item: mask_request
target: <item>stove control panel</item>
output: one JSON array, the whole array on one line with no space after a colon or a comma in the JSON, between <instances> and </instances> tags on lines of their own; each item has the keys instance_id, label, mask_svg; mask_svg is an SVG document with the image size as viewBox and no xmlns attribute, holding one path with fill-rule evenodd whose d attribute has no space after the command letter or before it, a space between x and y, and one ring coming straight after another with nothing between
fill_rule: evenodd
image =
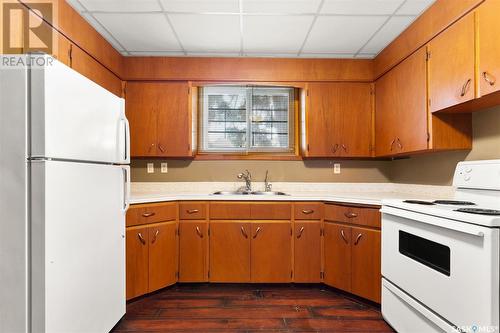
<instances>
[{"instance_id":1,"label":"stove control panel","mask_svg":"<svg viewBox=\"0 0 500 333\"><path fill-rule=\"evenodd\" d=\"M460 188L494 190L500 190L500 160L486 160L482 161L470 161L458 163L454 173L453 186Z\"/></svg>"}]
</instances>

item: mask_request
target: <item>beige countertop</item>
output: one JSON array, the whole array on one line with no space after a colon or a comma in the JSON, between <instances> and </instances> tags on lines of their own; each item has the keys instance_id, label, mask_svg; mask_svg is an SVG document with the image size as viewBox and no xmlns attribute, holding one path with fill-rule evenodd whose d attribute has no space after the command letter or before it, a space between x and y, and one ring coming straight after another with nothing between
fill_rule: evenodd
<instances>
[{"instance_id":1,"label":"beige countertop","mask_svg":"<svg viewBox=\"0 0 500 333\"><path fill-rule=\"evenodd\" d=\"M221 201L319 201L375 205L380 205L383 199L419 199L424 200L452 198L454 189L450 186L436 186L405 184L382 183L273 183L273 190L285 192L287 196L239 195L213 195L212 193L219 190L228 191L233 191L239 188L243 183L219 182L166 182L162 183L131 183L130 204L175 201L214 200ZM264 185L255 182L254 189L259 191Z\"/></svg>"}]
</instances>

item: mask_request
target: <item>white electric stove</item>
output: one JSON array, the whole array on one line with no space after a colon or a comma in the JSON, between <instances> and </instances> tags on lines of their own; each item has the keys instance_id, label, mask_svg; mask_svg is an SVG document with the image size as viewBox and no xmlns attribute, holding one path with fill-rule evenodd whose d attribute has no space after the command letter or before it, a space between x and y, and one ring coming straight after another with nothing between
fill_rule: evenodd
<instances>
[{"instance_id":1,"label":"white electric stove","mask_svg":"<svg viewBox=\"0 0 500 333\"><path fill-rule=\"evenodd\" d=\"M499 332L500 310L499 299L500 287L500 160L460 162L456 167L453 183L456 189L453 200L383 200L382 215L382 313L387 322L399 332Z\"/></svg>"}]
</instances>

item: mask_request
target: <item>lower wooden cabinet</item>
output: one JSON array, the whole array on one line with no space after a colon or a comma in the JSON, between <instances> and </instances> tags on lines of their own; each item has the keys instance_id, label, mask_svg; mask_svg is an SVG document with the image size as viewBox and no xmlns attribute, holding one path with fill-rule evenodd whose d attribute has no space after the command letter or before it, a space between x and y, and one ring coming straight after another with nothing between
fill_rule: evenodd
<instances>
[{"instance_id":1,"label":"lower wooden cabinet","mask_svg":"<svg viewBox=\"0 0 500 333\"><path fill-rule=\"evenodd\" d=\"M250 224L252 238L251 243L251 282L262 283L283 283L292 281L292 245L291 238L292 236L291 221L280 221L278 222L263 222Z\"/></svg>"},{"instance_id":2,"label":"lower wooden cabinet","mask_svg":"<svg viewBox=\"0 0 500 333\"><path fill-rule=\"evenodd\" d=\"M294 272L293 281L299 283L321 283L321 221L296 221L294 227L294 233L293 237L294 247Z\"/></svg>"},{"instance_id":3,"label":"lower wooden cabinet","mask_svg":"<svg viewBox=\"0 0 500 333\"><path fill-rule=\"evenodd\" d=\"M342 290L351 291L351 227L327 222L324 226L324 260L325 264L324 271L324 283Z\"/></svg>"},{"instance_id":4,"label":"lower wooden cabinet","mask_svg":"<svg viewBox=\"0 0 500 333\"><path fill-rule=\"evenodd\" d=\"M209 281L214 282L264 282L268 283L283 282L290 282L292 277L291 250L291 221L267 222L254 223L231 221L210 221L210 274Z\"/></svg>"},{"instance_id":5,"label":"lower wooden cabinet","mask_svg":"<svg viewBox=\"0 0 500 333\"><path fill-rule=\"evenodd\" d=\"M176 283L177 279L178 256L177 225L177 221L171 221L154 224L127 228L126 237L126 298L131 299Z\"/></svg>"},{"instance_id":6,"label":"lower wooden cabinet","mask_svg":"<svg viewBox=\"0 0 500 333\"><path fill-rule=\"evenodd\" d=\"M326 222L324 228L324 249L325 261L324 282L328 285L347 291L362 297L376 302L380 302L381 295L380 246L380 231L372 229L362 228L340 224Z\"/></svg>"},{"instance_id":7,"label":"lower wooden cabinet","mask_svg":"<svg viewBox=\"0 0 500 333\"><path fill-rule=\"evenodd\" d=\"M148 293L148 280L149 254L148 237L149 235L147 227L133 227L127 228L126 235L126 298L129 299Z\"/></svg>"},{"instance_id":8,"label":"lower wooden cabinet","mask_svg":"<svg viewBox=\"0 0 500 333\"><path fill-rule=\"evenodd\" d=\"M208 247L209 243L208 228L208 221L193 221L181 220L179 224L179 282L204 282L208 281Z\"/></svg>"},{"instance_id":9,"label":"lower wooden cabinet","mask_svg":"<svg viewBox=\"0 0 500 333\"><path fill-rule=\"evenodd\" d=\"M251 234L250 223L245 223L234 221L210 221L210 271L209 280L212 282L250 282L250 240Z\"/></svg>"}]
</instances>

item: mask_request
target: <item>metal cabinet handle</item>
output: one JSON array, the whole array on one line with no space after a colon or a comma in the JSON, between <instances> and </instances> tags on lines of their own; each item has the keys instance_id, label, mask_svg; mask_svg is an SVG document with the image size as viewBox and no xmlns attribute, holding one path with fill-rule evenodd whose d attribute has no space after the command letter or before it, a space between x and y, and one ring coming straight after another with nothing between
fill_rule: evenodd
<instances>
[{"instance_id":1,"label":"metal cabinet handle","mask_svg":"<svg viewBox=\"0 0 500 333\"><path fill-rule=\"evenodd\" d=\"M397 144L400 150L401 148L402 150L403 146L401 141L398 136L397 140Z\"/></svg>"},{"instance_id":2,"label":"metal cabinet handle","mask_svg":"<svg viewBox=\"0 0 500 333\"><path fill-rule=\"evenodd\" d=\"M154 216L155 214L155 212L150 212L152 213L143 213L142 216L147 218L148 217Z\"/></svg>"},{"instance_id":3,"label":"metal cabinet handle","mask_svg":"<svg viewBox=\"0 0 500 333\"><path fill-rule=\"evenodd\" d=\"M152 143L149 148L148 151L149 153L154 146L155 148L155 145L156 144Z\"/></svg>"},{"instance_id":4,"label":"metal cabinet handle","mask_svg":"<svg viewBox=\"0 0 500 333\"><path fill-rule=\"evenodd\" d=\"M305 228L303 227L305 226L302 226L299 231L297 237L297 239L301 238L303 232Z\"/></svg>"},{"instance_id":5,"label":"metal cabinet handle","mask_svg":"<svg viewBox=\"0 0 500 333\"><path fill-rule=\"evenodd\" d=\"M464 97L469 89L471 81L471 79L468 79L464 85L463 84L460 96L463 97Z\"/></svg>"},{"instance_id":6,"label":"metal cabinet handle","mask_svg":"<svg viewBox=\"0 0 500 333\"><path fill-rule=\"evenodd\" d=\"M138 236L138 237L141 243L144 245L146 244L146 242L141 233L139 231Z\"/></svg>"},{"instance_id":7,"label":"metal cabinet handle","mask_svg":"<svg viewBox=\"0 0 500 333\"><path fill-rule=\"evenodd\" d=\"M489 72L484 71L482 74L483 77L486 82L491 86L495 85L496 81L495 77L488 73Z\"/></svg>"},{"instance_id":8,"label":"metal cabinet handle","mask_svg":"<svg viewBox=\"0 0 500 333\"><path fill-rule=\"evenodd\" d=\"M302 210L302 213L306 215L310 215L310 214L314 213L314 210L310 209L311 210Z\"/></svg>"},{"instance_id":9,"label":"metal cabinet handle","mask_svg":"<svg viewBox=\"0 0 500 333\"><path fill-rule=\"evenodd\" d=\"M393 139L390 144L390 151L393 151L393 147L395 142L396 142L396 139Z\"/></svg>"},{"instance_id":10,"label":"metal cabinet handle","mask_svg":"<svg viewBox=\"0 0 500 333\"><path fill-rule=\"evenodd\" d=\"M342 144L343 151L344 150L347 154L348 150L348 149L345 144Z\"/></svg>"},{"instance_id":11,"label":"metal cabinet handle","mask_svg":"<svg viewBox=\"0 0 500 333\"><path fill-rule=\"evenodd\" d=\"M332 152L335 154L337 151L339 147L339 144L336 144L332 146Z\"/></svg>"},{"instance_id":12,"label":"metal cabinet handle","mask_svg":"<svg viewBox=\"0 0 500 333\"><path fill-rule=\"evenodd\" d=\"M197 235L201 238L203 238L203 234L200 229L199 226L196 226L196 231Z\"/></svg>"},{"instance_id":13,"label":"metal cabinet handle","mask_svg":"<svg viewBox=\"0 0 500 333\"><path fill-rule=\"evenodd\" d=\"M185 211L189 214L194 214L199 212L199 210L197 209L189 209Z\"/></svg>"},{"instance_id":14,"label":"metal cabinet handle","mask_svg":"<svg viewBox=\"0 0 500 333\"><path fill-rule=\"evenodd\" d=\"M166 151L164 147L159 143L158 146L159 150L163 153Z\"/></svg>"},{"instance_id":15,"label":"metal cabinet handle","mask_svg":"<svg viewBox=\"0 0 500 333\"><path fill-rule=\"evenodd\" d=\"M246 238L248 238L248 235L245 230L243 226L241 226L241 230L240 228L242 235Z\"/></svg>"},{"instance_id":16,"label":"metal cabinet handle","mask_svg":"<svg viewBox=\"0 0 500 333\"><path fill-rule=\"evenodd\" d=\"M156 240L159 233L159 229L158 231L157 229L152 239L151 244L154 244Z\"/></svg>"},{"instance_id":17,"label":"metal cabinet handle","mask_svg":"<svg viewBox=\"0 0 500 333\"><path fill-rule=\"evenodd\" d=\"M354 218L358 216L358 214L353 212L345 212L344 215L348 218Z\"/></svg>"},{"instance_id":18,"label":"metal cabinet handle","mask_svg":"<svg viewBox=\"0 0 500 333\"><path fill-rule=\"evenodd\" d=\"M258 226L253 237L254 240L258 235L261 230L260 226L259 228Z\"/></svg>"},{"instance_id":19,"label":"metal cabinet handle","mask_svg":"<svg viewBox=\"0 0 500 333\"><path fill-rule=\"evenodd\" d=\"M363 235L362 234L358 234L358 235L354 243L354 245L357 245L361 239Z\"/></svg>"},{"instance_id":20,"label":"metal cabinet handle","mask_svg":"<svg viewBox=\"0 0 500 333\"><path fill-rule=\"evenodd\" d=\"M345 235L344 230L341 230L340 235L341 233L341 236L345 242L347 245L348 243L348 241Z\"/></svg>"}]
</instances>

